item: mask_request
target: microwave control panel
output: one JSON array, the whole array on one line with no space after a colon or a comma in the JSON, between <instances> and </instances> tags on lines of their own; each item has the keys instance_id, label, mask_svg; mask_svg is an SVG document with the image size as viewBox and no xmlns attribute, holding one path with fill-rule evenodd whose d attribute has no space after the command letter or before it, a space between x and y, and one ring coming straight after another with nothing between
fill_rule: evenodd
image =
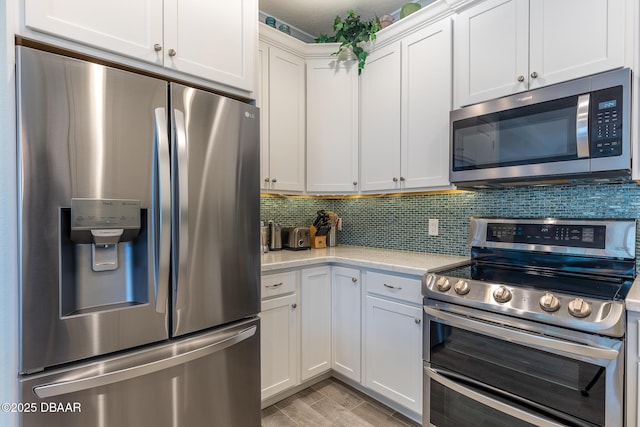
<instances>
[{"instance_id":1,"label":"microwave control panel","mask_svg":"<svg viewBox=\"0 0 640 427\"><path fill-rule=\"evenodd\" d=\"M591 157L608 157L622 155L622 86L619 86L592 92L590 101L591 107L591 138L590 149Z\"/></svg>"}]
</instances>

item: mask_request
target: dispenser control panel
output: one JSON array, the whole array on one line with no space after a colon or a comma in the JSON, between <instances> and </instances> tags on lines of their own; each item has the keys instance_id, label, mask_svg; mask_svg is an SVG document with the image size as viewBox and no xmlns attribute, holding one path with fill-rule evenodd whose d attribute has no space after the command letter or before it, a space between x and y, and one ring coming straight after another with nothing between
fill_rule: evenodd
<instances>
[{"instance_id":1,"label":"dispenser control panel","mask_svg":"<svg viewBox=\"0 0 640 427\"><path fill-rule=\"evenodd\" d=\"M140 200L110 199L74 199L71 200L71 226L72 230L87 230L116 228L121 229L140 229Z\"/></svg>"}]
</instances>

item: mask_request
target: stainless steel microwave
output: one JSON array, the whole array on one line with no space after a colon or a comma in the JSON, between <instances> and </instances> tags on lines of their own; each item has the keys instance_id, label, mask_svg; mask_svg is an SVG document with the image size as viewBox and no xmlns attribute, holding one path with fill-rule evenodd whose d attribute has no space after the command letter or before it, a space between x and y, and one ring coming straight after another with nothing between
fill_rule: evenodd
<instances>
[{"instance_id":1,"label":"stainless steel microwave","mask_svg":"<svg viewBox=\"0 0 640 427\"><path fill-rule=\"evenodd\" d=\"M450 113L450 142L451 146L450 181L460 188L470 187L474 188L559 181L564 182L587 178L621 181L630 179L631 163L630 129L631 113L631 70L620 69L501 98L455 110Z\"/></svg>"}]
</instances>

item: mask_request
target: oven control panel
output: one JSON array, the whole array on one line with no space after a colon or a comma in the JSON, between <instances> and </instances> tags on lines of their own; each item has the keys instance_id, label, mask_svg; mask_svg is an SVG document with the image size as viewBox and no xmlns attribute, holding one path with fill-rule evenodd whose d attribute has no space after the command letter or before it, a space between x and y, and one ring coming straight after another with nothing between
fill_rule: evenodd
<instances>
[{"instance_id":1,"label":"oven control panel","mask_svg":"<svg viewBox=\"0 0 640 427\"><path fill-rule=\"evenodd\" d=\"M604 249L606 241L606 226L600 225L570 225L548 224L529 224L491 223L487 224L486 240L492 242L501 242L540 245L568 246L580 248L593 248Z\"/></svg>"}]
</instances>

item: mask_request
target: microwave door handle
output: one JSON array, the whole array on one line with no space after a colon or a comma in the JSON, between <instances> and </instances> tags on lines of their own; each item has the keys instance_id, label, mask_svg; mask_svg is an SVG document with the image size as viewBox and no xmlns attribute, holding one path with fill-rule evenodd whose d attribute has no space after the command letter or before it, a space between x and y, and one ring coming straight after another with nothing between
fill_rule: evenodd
<instances>
[{"instance_id":1,"label":"microwave door handle","mask_svg":"<svg viewBox=\"0 0 640 427\"><path fill-rule=\"evenodd\" d=\"M589 143L589 122L590 100L590 94L583 94L578 97L576 116L576 133L577 155L578 158L588 158L590 154Z\"/></svg>"},{"instance_id":2,"label":"microwave door handle","mask_svg":"<svg viewBox=\"0 0 640 427\"><path fill-rule=\"evenodd\" d=\"M483 405L492 408L517 419L541 427L561 427L566 425L555 422L548 418L528 412L491 397L485 394L464 386L444 375L437 370L425 366L424 369L426 375L432 380L451 390ZM500 394L507 394L506 392L500 391Z\"/></svg>"},{"instance_id":3,"label":"microwave door handle","mask_svg":"<svg viewBox=\"0 0 640 427\"><path fill-rule=\"evenodd\" d=\"M155 253L153 258L154 264L156 307L157 313L165 313L168 299L169 274L170 266L170 217L171 213L170 194L170 166L167 118L165 108L156 108L154 112L155 154L154 158L156 171L154 186L157 186L154 197L152 220L154 224L152 231L154 235L153 249Z\"/></svg>"}]
</instances>

